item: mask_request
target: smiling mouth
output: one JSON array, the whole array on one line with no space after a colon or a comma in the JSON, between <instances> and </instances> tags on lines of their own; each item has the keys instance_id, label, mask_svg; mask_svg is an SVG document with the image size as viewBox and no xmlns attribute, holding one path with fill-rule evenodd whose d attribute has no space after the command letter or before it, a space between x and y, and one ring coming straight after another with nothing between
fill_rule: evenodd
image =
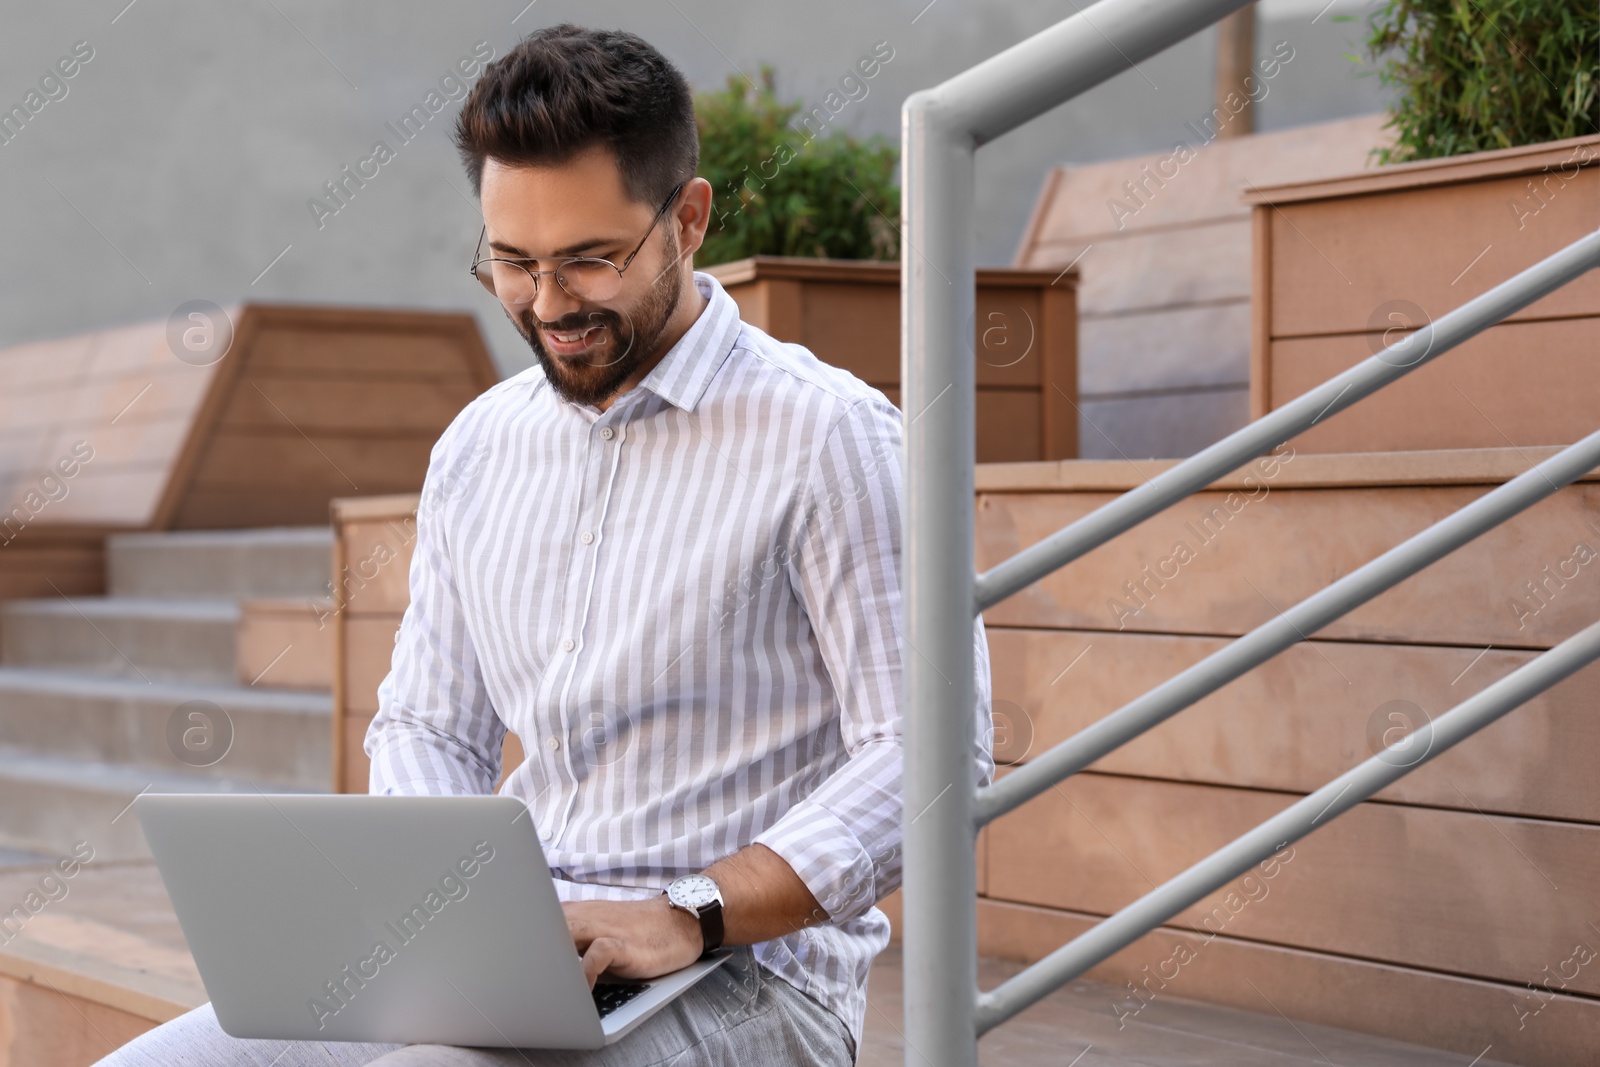
<instances>
[{"instance_id":1,"label":"smiling mouth","mask_svg":"<svg viewBox=\"0 0 1600 1067\"><path fill-rule=\"evenodd\" d=\"M595 340L595 335L604 331L604 323L574 330L560 331L541 329L549 348L559 355L572 356L582 353L592 346L590 342Z\"/></svg>"}]
</instances>

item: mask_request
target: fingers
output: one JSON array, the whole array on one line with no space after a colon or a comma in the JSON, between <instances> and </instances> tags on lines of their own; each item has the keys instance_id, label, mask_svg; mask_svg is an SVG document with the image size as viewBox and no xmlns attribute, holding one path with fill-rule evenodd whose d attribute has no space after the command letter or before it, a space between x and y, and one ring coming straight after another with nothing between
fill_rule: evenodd
<instances>
[{"instance_id":1,"label":"fingers","mask_svg":"<svg viewBox=\"0 0 1600 1067\"><path fill-rule=\"evenodd\" d=\"M622 959L624 951L624 943L618 938L602 936L591 940L582 955L582 964L589 987L593 988L599 975L614 963Z\"/></svg>"},{"instance_id":2,"label":"fingers","mask_svg":"<svg viewBox=\"0 0 1600 1067\"><path fill-rule=\"evenodd\" d=\"M566 920L577 951L581 956L587 948L599 935L594 923L584 919L574 918L569 915Z\"/></svg>"}]
</instances>

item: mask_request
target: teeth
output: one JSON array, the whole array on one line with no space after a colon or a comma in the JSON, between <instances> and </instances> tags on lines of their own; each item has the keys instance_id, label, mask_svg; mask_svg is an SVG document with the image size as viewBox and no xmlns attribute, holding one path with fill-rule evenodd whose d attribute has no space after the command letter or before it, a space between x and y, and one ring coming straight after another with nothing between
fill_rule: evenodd
<instances>
[{"instance_id":1,"label":"teeth","mask_svg":"<svg viewBox=\"0 0 1600 1067\"><path fill-rule=\"evenodd\" d=\"M551 331L550 336L564 343L572 343L580 340L588 334L588 329L569 332L561 332Z\"/></svg>"}]
</instances>

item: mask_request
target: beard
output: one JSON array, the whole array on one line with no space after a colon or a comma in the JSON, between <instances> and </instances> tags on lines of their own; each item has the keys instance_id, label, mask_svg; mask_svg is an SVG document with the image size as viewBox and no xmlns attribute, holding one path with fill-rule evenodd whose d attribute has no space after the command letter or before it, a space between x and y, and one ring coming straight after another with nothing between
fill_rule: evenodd
<instances>
[{"instance_id":1,"label":"beard","mask_svg":"<svg viewBox=\"0 0 1600 1067\"><path fill-rule=\"evenodd\" d=\"M543 323L533 319L531 309L513 320L539 362L556 394L570 403L593 406L611 397L653 352L681 299L679 272L670 268L656 277L632 309L599 308L575 312L555 322ZM599 327L590 348L574 357L553 356L542 342L539 329L565 332ZM669 231L665 261L676 264L676 243Z\"/></svg>"}]
</instances>

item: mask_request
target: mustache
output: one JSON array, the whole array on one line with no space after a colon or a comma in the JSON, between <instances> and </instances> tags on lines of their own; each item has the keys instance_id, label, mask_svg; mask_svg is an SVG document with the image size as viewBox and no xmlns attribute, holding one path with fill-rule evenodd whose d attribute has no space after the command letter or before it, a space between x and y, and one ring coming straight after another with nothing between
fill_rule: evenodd
<instances>
[{"instance_id":1,"label":"mustache","mask_svg":"<svg viewBox=\"0 0 1600 1067\"><path fill-rule=\"evenodd\" d=\"M554 322L547 323L530 316L529 321L535 326L548 332L567 332L599 326L616 326L620 324L620 317L616 312L595 310L566 316Z\"/></svg>"}]
</instances>

